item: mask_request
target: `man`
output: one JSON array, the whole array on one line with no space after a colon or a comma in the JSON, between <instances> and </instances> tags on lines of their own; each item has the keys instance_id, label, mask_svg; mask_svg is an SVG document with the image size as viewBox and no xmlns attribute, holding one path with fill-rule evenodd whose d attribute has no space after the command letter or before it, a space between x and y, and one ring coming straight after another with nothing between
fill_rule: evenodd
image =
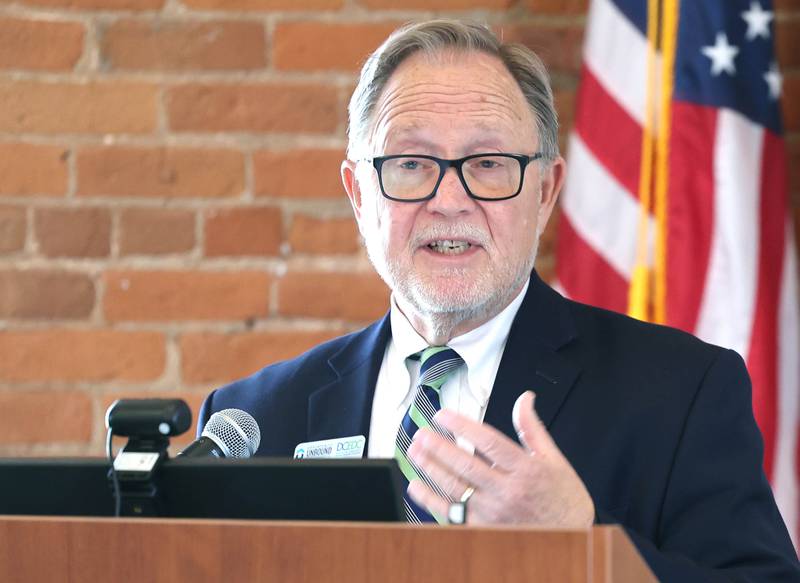
<instances>
[{"instance_id":1,"label":"man","mask_svg":"<svg viewBox=\"0 0 800 583\"><path fill-rule=\"evenodd\" d=\"M687 335L565 300L541 281L533 270L538 240L550 216L564 178L565 164L558 152L557 122L547 75L539 59L527 49L502 44L486 28L452 21L435 21L406 27L394 33L367 61L350 104L348 159L342 164L342 178L373 265L392 290L390 314L364 330L330 342L211 394L203 406L199 428L215 410L236 406L253 414L263 434L259 455L290 456L298 443L354 435L366 435L369 457L396 457L409 482L406 505L409 521L443 520L455 501L468 501L468 521L582 528L597 522L621 522L658 577L667 580L800 580L796 557L761 469L762 446L750 406L749 380L739 355L703 343Z\"/></svg>"}]
</instances>

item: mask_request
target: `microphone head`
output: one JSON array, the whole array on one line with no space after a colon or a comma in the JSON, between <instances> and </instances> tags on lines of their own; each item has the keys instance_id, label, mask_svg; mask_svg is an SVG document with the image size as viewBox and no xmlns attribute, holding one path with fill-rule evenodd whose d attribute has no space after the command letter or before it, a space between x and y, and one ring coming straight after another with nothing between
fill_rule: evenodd
<instances>
[{"instance_id":1,"label":"microphone head","mask_svg":"<svg viewBox=\"0 0 800 583\"><path fill-rule=\"evenodd\" d=\"M211 439L223 450L226 458L248 458L255 454L260 444L260 429L254 418L245 411L231 408L218 411L211 416L203 430L202 435Z\"/></svg>"}]
</instances>

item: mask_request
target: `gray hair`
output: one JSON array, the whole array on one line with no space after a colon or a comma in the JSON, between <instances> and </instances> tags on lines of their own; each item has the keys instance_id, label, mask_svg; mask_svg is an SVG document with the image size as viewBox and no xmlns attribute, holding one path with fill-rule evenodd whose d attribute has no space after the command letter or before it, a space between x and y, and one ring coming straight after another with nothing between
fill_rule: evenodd
<instances>
[{"instance_id":1,"label":"gray hair","mask_svg":"<svg viewBox=\"0 0 800 583\"><path fill-rule=\"evenodd\" d=\"M434 57L448 50L481 52L499 58L517 82L535 117L541 152L545 161L552 161L559 155L558 136L558 121L547 71L541 59L532 51L523 45L502 43L488 27L479 24L445 19L408 24L394 31L380 47L368 58L361 71L359 82L349 102L348 157L353 160L360 148L366 145L375 106L389 78L404 60L418 52Z\"/></svg>"}]
</instances>

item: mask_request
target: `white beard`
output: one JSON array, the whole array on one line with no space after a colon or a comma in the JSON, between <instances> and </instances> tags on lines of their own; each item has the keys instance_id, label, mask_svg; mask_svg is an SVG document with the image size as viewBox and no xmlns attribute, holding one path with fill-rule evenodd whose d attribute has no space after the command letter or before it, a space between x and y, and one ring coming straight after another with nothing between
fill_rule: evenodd
<instances>
[{"instance_id":1,"label":"white beard","mask_svg":"<svg viewBox=\"0 0 800 583\"><path fill-rule=\"evenodd\" d=\"M497 262L478 272L460 268L452 268L451 272L439 271L436 277L419 272L412 265L412 254L424 240L439 239L467 239L478 242L487 254L493 252L493 244L489 236L482 230L468 224L436 225L415 234L414 239L409 241L405 250L396 256L402 259L388 259L387 244L382 237L376 220L368 220L369 229L364 234L364 240L369 258L378 273L398 298L410 304L417 314L432 323L443 332L456 326L461 322L476 320L485 321L496 315L512 300L528 279L533 268L538 250L539 231L526 260L515 265L504 262Z\"/></svg>"}]
</instances>

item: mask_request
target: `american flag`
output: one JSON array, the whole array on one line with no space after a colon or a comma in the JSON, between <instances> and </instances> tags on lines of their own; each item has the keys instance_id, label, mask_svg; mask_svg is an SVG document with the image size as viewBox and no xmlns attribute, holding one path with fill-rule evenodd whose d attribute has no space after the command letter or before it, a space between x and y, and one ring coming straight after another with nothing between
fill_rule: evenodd
<instances>
[{"instance_id":1,"label":"american flag","mask_svg":"<svg viewBox=\"0 0 800 583\"><path fill-rule=\"evenodd\" d=\"M745 358L753 383L753 407L765 444L765 468L783 515L797 546L800 525L798 499L800 372L800 312L794 235L789 213L787 163L780 118L781 75L774 58L774 15L770 0L593 0L589 13L575 123L568 150L569 173L562 204L557 257L557 286L570 298L687 330L705 340L736 350Z\"/></svg>"}]
</instances>

